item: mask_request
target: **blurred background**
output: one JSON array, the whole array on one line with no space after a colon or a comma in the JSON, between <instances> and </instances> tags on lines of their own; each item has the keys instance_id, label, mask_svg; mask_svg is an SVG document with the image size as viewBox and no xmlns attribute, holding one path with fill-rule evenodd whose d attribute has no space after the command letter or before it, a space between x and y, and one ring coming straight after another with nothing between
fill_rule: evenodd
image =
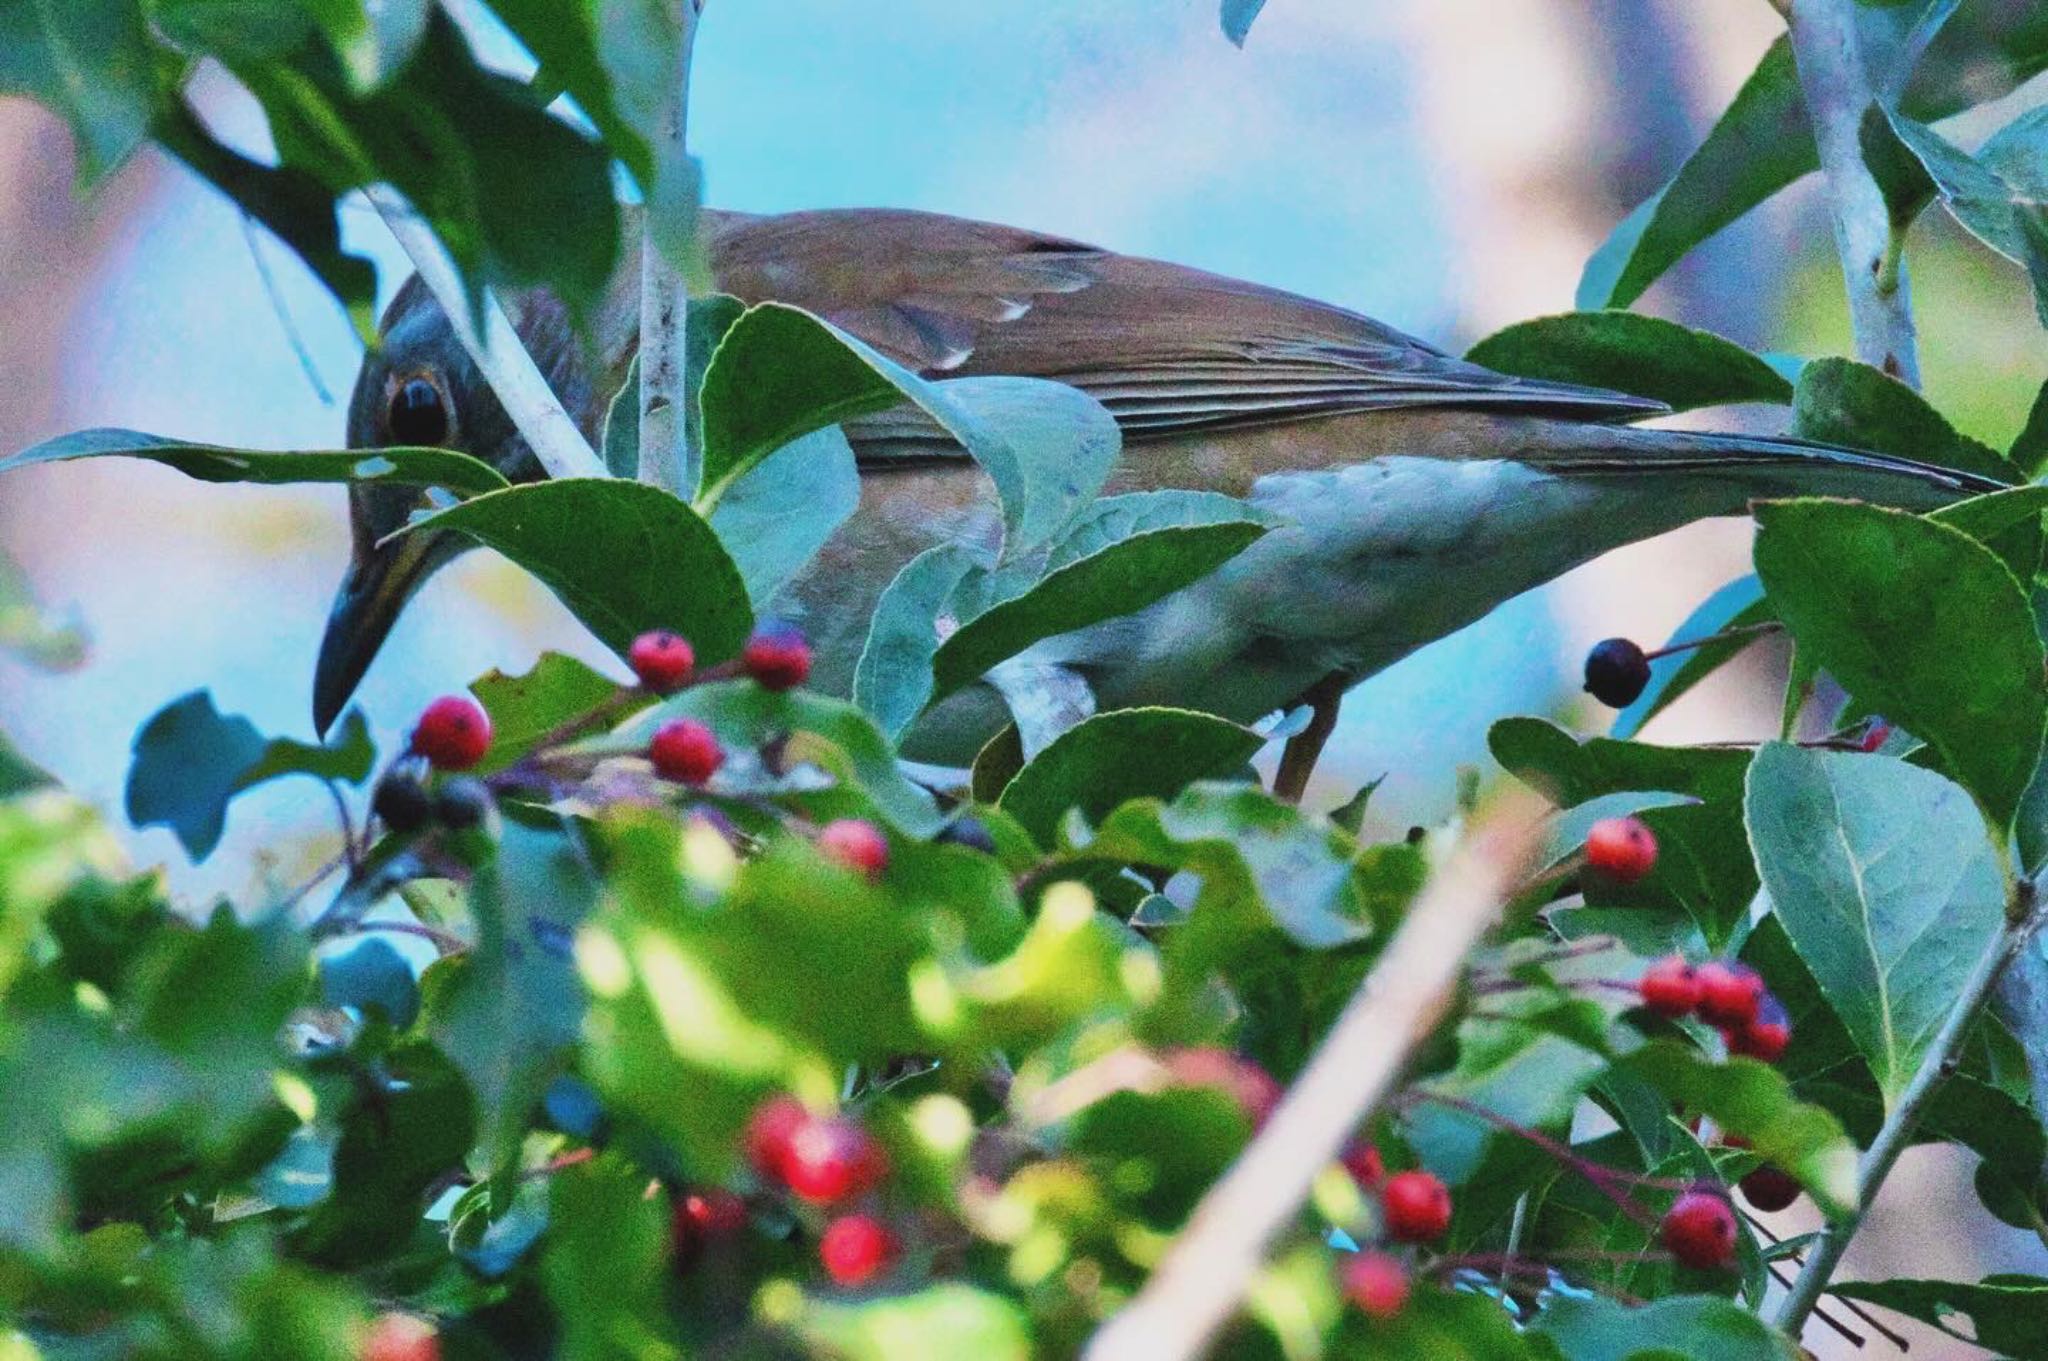
<instances>
[{"instance_id":1,"label":"blurred background","mask_svg":"<svg viewBox=\"0 0 2048 1361\"><path fill-rule=\"evenodd\" d=\"M1756 0L1274 0L1242 53L1218 35L1214 0L893 0L749 0L710 6L700 42L691 131L715 205L751 211L885 204L1003 220L1253 279L1361 309L1455 351L1509 321L1569 309L1583 262L1616 221L1674 171L1780 29L1780 19ZM82 426L122 426L210 442L281 448L333 447L360 351L344 318L293 259L187 174L154 154L137 158L91 203L75 199L67 134L34 105L0 99L0 453ZM91 640L81 667L47 674L0 656L0 731L121 823L119 802L131 735L165 701L200 686L269 733L308 736L313 655L347 551L341 491L205 487L153 466L107 462L34 469L0 478L0 540L50 606L75 613ZM1353 691L1311 802L1332 805L1384 773L1373 816L1389 832L1445 814L1461 763L1484 763L1486 727L1509 712L1563 713L1591 730L1606 722L1576 691L1585 648L1611 634L1661 641L1708 591L1747 570L1748 524L1722 520L1610 555ZM1810 181L1728 230L1665 280L1644 307L1763 350L1842 352L1848 339L1826 214ZM2002 448L2017 431L2048 362L2048 346L2010 269L1930 212L1910 253L1930 397L1968 432ZM434 580L407 613L360 696L382 742L393 741L427 698L560 647L615 668L557 604L502 561L478 552ZM1984 1216L1968 1187L1968 1160L1916 1151L1851 1252L1850 1272L1936 1276L2048 1267L2041 1244ZM159 864L188 901L281 888L332 853L332 810L310 785L286 783L237 802L223 848L194 867L164 831L129 836L138 864ZM1661 718L1649 735L1669 741L1764 736L1775 726L1783 659L1762 648ZM260 153L261 120L227 80L207 88L210 117ZM378 257L387 299L405 269L373 213L348 213L349 243ZM1952 133L1966 145L2044 95L2036 88L1979 111ZM1917 1357L1982 1354L1904 1322ZM1807 1341L1822 1356L1854 1354L1846 1341L1815 1324ZM1782 412L1712 414L1765 427Z\"/></svg>"}]
</instances>

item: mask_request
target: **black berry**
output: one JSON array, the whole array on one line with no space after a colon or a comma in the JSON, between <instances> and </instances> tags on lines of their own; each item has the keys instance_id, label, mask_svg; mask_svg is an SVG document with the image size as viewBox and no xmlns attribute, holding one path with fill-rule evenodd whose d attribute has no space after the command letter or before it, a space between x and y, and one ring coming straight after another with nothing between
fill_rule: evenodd
<instances>
[{"instance_id":1,"label":"black berry","mask_svg":"<svg viewBox=\"0 0 2048 1361\"><path fill-rule=\"evenodd\" d=\"M481 781L473 779L453 779L445 783L436 796L434 810L436 819L448 830L463 831L472 829L482 824L491 810L492 798L489 789Z\"/></svg>"},{"instance_id":2,"label":"black berry","mask_svg":"<svg viewBox=\"0 0 2048 1361\"><path fill-rule=\"evenodd\" d=\"M1628 638L1611 638L1596 644L1588 653L1584 671L1584 689L1602 703L1614 708L1623 708L1631 704L1642 694L1650 678L1650 665L1642 649Z\"/></svg>"},{"instance_id":3,"label":"black berry","mask_svg":"<svg viewBox=\"0 0 2048 1361\"><path fill-rule=\"evenodd\" d=\"M994 854L997 848L993 837L986 825L979 820L969 816L962 816L948 825L938 833L936 840L941 843L957 844L987 854Z\"/></svg>"},{"instance_id":4,"label":"black berry","mask_svg":"<svg viewBox=\"0 0 2048 1361\"><path fill-rule=\"evenodd\" d=\"M433 821L435 813L432 799L418 779L402 771L394 770L382 776L373 793L372 810L390 832L403 835L421 831Z\"/></svg>"}]
</instances>

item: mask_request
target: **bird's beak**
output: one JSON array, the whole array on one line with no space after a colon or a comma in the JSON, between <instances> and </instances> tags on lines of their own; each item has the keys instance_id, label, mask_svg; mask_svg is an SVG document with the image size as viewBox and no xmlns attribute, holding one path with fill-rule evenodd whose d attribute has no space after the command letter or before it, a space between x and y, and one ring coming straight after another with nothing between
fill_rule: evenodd
<instances>
[{"instance_id":1,"label":"bird's beak","mask_svg":"<svg viewBox=\"0 0 2048 1361\"><path fill-rule=\"evenodd\" d=\"M436 531L407 533L383 545L359 538L328 620L316 668L313 715L316 732L324 736L351 697L392 628L404 604L435 568L459 551L461 541Z\"/></svg>"}]
</instances>

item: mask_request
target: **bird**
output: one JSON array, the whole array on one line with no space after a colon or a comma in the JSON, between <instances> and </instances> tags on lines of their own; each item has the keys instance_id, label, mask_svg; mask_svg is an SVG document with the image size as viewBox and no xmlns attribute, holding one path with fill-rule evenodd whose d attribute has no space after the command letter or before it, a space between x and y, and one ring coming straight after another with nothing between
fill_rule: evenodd
<instances>
[{"instance_id":1,"label":"bird","mask_svg":"<svg viewBox=\"0 0 2048 1361\"><path fill-rule=\"evenodd\" d=\"M1028 658L1082 678L1100 709L1164 703L1244 722L1311 700L1325 734L1341 693L1363 679L1597 555L1706 517L1744 513L1759 498L1829 494L1922 511L2001 486L1987 478L1905 459L1788 438L1642 426L1663 404L1601 388L1499 374L1351 310L1269 287L1034 231L907 209L840 209L761 215L703 210L699 230L714 286L750 305L773 301L809 310L929 379L1007 375L1057 380L1091 395L1116 418L1125 447L1104 494L1176 488L1242 497L1277 526L1209 577L1136 613L1038 644ZM847 422L862 481L858 508L771 608L804 629L815 648L814 686L845 696L879 595L907 561L939 542L985 534L997 515L991 485L964 453L900 411ZM442 445L475 455L518 483L544 474L425 286L415 277L397 291L360 370L346 417L349 446ZM347 703L409 597L469 541L441 530L387 539L419 506L414 491L351 487L352 554L316 662L315 723L324 732ZM638 259L631 250L581 338L560 298L534 289L507 299L514 324L565 407L594 443L638 346ZM962 766L1010 721L1003 696L986 681L947 696L904 735L906 758Z\"/></svg>"}]
</instances>

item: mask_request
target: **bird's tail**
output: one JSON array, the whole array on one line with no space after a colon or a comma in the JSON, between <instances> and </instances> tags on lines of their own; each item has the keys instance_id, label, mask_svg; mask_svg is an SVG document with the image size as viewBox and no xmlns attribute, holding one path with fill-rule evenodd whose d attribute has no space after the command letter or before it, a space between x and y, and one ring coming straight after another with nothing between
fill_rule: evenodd
<instances>
[{"instance_id":1,"label":"bird's tail","mask_svg":"<svg viewBox=\"0 0 2048 1361\"><path fill-rule=\"evenodd\" d=\"M2007 489L2013 483L1986 475L1902 458L1787 437L1683 431L1656 428L1576 426L1558 447L1532 450L1528 461L1563 475L1699 474L1709 480L1728 483L1730 494L1746 499L1803 495L1845 496L1909 510L1931 510L1969 497Z\"/></svg>"}]
</instances>

